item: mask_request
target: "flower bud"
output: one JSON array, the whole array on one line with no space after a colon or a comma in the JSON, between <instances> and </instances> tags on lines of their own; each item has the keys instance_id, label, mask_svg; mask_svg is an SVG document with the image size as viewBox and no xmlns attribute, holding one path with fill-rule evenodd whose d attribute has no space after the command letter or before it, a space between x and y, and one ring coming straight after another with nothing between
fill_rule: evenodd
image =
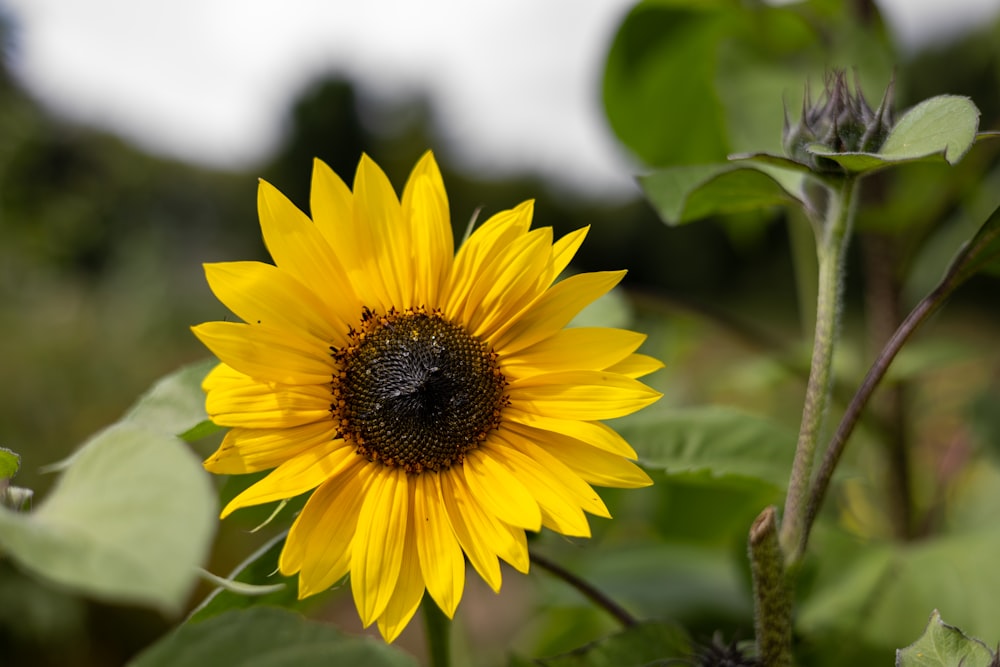
<instances>
[{"instance_id":1,"label":"flower bud","mask_svg":"<svg viewBox=\"0 0 1000 667\"><path fill-rule=\"evenodd\" d=\"M865 98L855 75L855 84L853 93L848 83L846 73L842 70L835 70L826 76L824 95L814 103L808 85L806 87L801 118L797 124L791 125L786 108L783 144L786 154L791 158L808 166L815 171L826 172L843 171L837 163L813 152L808 148L818 145L829 151L837 153L875 153L881 148L893 125L891 102L893 82L889 83L879 107L873 111Z\"/></svg>"}]
</instances>

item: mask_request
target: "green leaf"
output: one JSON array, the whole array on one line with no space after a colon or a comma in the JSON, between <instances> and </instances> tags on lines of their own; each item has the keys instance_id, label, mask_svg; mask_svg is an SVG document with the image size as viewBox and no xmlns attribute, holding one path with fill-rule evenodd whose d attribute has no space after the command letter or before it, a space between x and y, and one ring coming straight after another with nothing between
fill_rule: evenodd
<instances>
[{"instance_id":1,"label":"green leaf","mask_svg":"<svg viewBox=\"0 0 1000 667\"><path fill-rule=\"evenodd\" d=\"M672 410L648 411L615 426L636 449L641 464L648 469L665 471L668 475L706 471L714 477L729 476L759 479L782 488L787 484L796 438L794 431L766 418L723 406L710 406Z\"/></svg>"},{"instance_id":2,"label":"green leaf","mask_svg":"<svg viewBox=\"0 0 1000 667\"><path fill-rule=\"evenodd\" d=\"M672 664L671 661L689 659L692 652L689 638L683 629L671 624L663 623L643 623L622 631L609 637L564 655L536 660L536 663L545 667L642 667L652 664Z\"/></svg>"},{"instance_id":3,"label":"green leaf","mask_svg":"<svg viewBox=\"0 0 1000 667\"><path fill-rule=\"evenodd\" d=\"M416 667L417 663L414 658L375 639L345 635L330 624L309 620L294 612L270 607L259 607L245 610L234 610L198 623L186 623L128 663L129 667L187 667L217 665L240 665L246 667L329 667L334 665L376 667Z\"/></svg>"},{"instance_id":4,"label":"green leaf","mask_svg":"<svg viewBox=\"0 0 1000 667\"><path fill-rule=\"evenodd\" d=\"M994 664L992 651L983 643L967 636L959 629L945 623L936 608L932 614L923 635L915 642L903 649L896 650L896 667L953 667L959 665L963 667L989 667Z\"/></svg>"},{"instance_id":5,"label":"green leaf","mask_svg":"<svg viewBox=\"0 0 1000 667\"><path fill-rule=\"evenodd\" d=\"M662 2L637 5L623 22L610 49L604 75L603 96L608 119L617 136L646 163L651 165L686 164L722 160L729 151L724 114L714 85L718 43L732 12L725 2Z\"/></svg>"},{"instance_id":6,"label":"green leaf","mask_svg":"<svg viewBox=\"0 0 1000 667\"><path fill-rule=\"evenodd\" d=\"M725 163L718 164L670 167L639 178L640 185L662 219L673 226L715 215L737 213L773 207L797 200L774 175L763 170L784 171L757 165L753 167ZM784 179L789 188L801 178L793 174L790 179Z\"/></svg>"},{"instance_id":7,"label":"green leaf","mask_svg":"<svg viewBox=\"0 0 1000 667\"><path fill-rule=\"evenodd\" d=\"M178 613L198 576L196 568L205 560L216 523L214 491L206 473L184 443L173 437L131 423L114 425L91 439L77 452L47 498L29 515L0 510L0 547L27 570L88 595L117 602L146 604L169 613Z\"/></svg>"},{"instance_id":8,"label":"green leaf","mask_svg":"<svg viewBox=\"0 0 1000 667\"><path fill-rule=\"evenodd\" d=\"M201 382L212 368L219 363L214 359L208 359L184 367L158 380L128 411L121 420L141 425L151 430L170 435L186 434L201 427L208 418L205 408L205 395L201 388Z\"/></svg>"},{"instance_id":9,"label":"green leaf","mask_svg":"<svg viewBox=\"0 0 1000 667\"><path fill-rule=\"evenodd\" d=\"M797 612L797 630L804 636L815 639L832 633L856 638L860 642L893 650L910 643L926 624L928 610L937 608L953 623L972 636L982 637L992 644L999 637L996 619L1000 617L1000 569L995 566L1000 548L1000 528L995 520L1000 512L1000 467L981 459L963 470L962 483L950 490L947 520L942 529L953 531L913 542L895 544L860 540L857 535L818 525L810 544L813 553L822 554L809 595L802 600Z\"/></svg>"},{"instance_id":10,"label":"green leaf","mask_svg":"<svg viewBox=\"0 0 1000 667\"><path fill-rule=\"evenodd\" d=\"M0 480L7 480L13 478L19 469L20 465L20 456L16 453L8 449L0 447Z\"/></svg>"},{"instance_id":11,"label":"green leaf","mask_svg":"<svg viewBox=\"0 0 1000 667\"><path fill-rule=\"evenodd\" d=\"M974 103L967 97L951 95L942 95L925 100L908 111L894 126L879 152L883 159L895 161L918 158L941 153L949 164L955 164L969 149L975 141L979 122L980 112Z\"/></svg>"},{"instance_id":12,"label":"green leaf","mask_svg":"<svg viewBox=\"0 0 1000 667\"><path fill-rule=\"evenodd\" d=\"M588 550L550 549L556 554L553 558L641 617L652 618L691 619L707 613L728 618L741 619L749 618L752 613L752 601L746 584L743 561L745 553L734 557L732 536L727 536L724 542L717 545L702 546L686 541L665 542L649 540L617 545L604 544L601 549ZM573 604L591 606L578 592L560 580L546 578L541 592L546 604L565 606ZM745 542L747 527L744 523L741 536Z\"/></svg>"},{"instance_id":13,"label":"green leaf","mask_svg":"<svg viewBox=\"0 0 1000 667\"><path fill-rule=\"evenodd\" d=\"M861 173L905 162L944 160L951 164L958 162L976 141L980 111L966 96L942 95L924 101L911 109L896 123L878 153L835 153L819 143L808 147L809 152L833 160L849 171Z\"/></svg>"},{"instance_id":14,"label":"green leaf","mask_svg":"<svg viewBox=\"0 0 1000 667\"><path fill-rule=\"evenodd\" d=\"M129 423L160 434L178 436L190 442L222 429L209 421L204 405L204 393L201 389L201 382L207 374L219 361L208 359L184 367L161 378L126 411L117 424ZM82 450L78 450L66 458L43 468L44 472L57 472L67 469Z\"/></svg>"}]
</instances>

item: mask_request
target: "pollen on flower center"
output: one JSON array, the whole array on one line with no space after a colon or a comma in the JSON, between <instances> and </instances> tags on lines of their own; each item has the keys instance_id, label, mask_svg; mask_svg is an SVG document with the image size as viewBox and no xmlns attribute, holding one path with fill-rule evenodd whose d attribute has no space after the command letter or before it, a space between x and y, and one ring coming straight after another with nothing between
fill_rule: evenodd
<instances>
[{"instance_id":1,"label":"pollen on flower center","mask_svg":"<svg viewBox=\"0 0 1000 667\"><path fill-rule=\"evenodd\" d=\"M358 453L388 466L402 468L411 473L442 470L463 462L466 453L477 446L500 422L501 411L508 401L503 391L507 383L499 367L496 353L465 329L421 308L378 314L365 310L360 328L351 332L351 344L331 350L339 368L332 382L333 398L331 409L342 436L356 445Z\"/></svg>"}]
</instances>

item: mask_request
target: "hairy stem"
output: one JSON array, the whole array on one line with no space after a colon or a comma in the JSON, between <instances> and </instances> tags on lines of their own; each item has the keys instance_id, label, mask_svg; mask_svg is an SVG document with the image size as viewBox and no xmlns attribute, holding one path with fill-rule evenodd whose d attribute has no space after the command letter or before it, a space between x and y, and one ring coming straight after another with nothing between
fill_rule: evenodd
<instances>
[{"instance_id":1,"label":"hairy stem","mask_svg":"<svg viewBox=\"0 0 1000 667\"><path fill-rule=\"evenodd\" d=\"M588 582L570 572L553 561L532 551L530 555L531 562L570 585L592 602L612 616L624 627L631 627L637 625L638 621L627 611Z\"/></svg>"},{"instance_id":2,"label":"hairy stem","mask_svg":"<svg viewBox=\"0 0 1000 667\"><path fill-rule=\"evenodd\" d=\"M755 629L758 657L760 664L766 667L789 667L792 663L791 640L791 623L792 605L777 530L776 508L772 506L762 511L752 524L749 535L749 553L753 585Z\"/></svg>"},{"instance_id":3,"label":"hairy stem","mask_svg":"<svg viewBox=\"0 0 1000 667\"><path fill-rule=\"evenodd\" d=\"M845 267L845 259L855 207L856 177L848 176L840 184L839 190L830 189L825 218L817 228L817 252L819 268L815 331L809 378L807 384L802 418L782 521L780 541L788 566L800 560L804 547L804 532L807 494L809 489L817 444L831 395L832 361L842 307L842 295Z\"/></svg>"},{"instance_id":4,"label":"hairy stem","mask_svg":"<svg viewBox=\"0 0 1000 667\"><path fill-rule=\"evenodd\" d=\"M810 493L798 549L799 553L804 551L809 534L847 441L859 419L862 411L900 349L922 323L936 311L957 287L983 267L1000 260L1000 208L997 208L984 223L973 239L964 246L950 266L940 284L915 307L896 330L875 361L848 407L826 451Z\"/></svg>"},{"instance_id":5,"label":"hairy stem","mask_svg":"<svg viewBox=\"0 0 1000 667\"><path fill-rule=\"evenodd\" d=\"M849 437L858 421L862 411L900 349L921 323L931 315L943 301L944 297L936 291L921 301L898 328L868 372L854 398L849 405L825 453L810 495L802 537L802 549L822 503L834 471L845 448Z\"/></svg>"}]
</instances>

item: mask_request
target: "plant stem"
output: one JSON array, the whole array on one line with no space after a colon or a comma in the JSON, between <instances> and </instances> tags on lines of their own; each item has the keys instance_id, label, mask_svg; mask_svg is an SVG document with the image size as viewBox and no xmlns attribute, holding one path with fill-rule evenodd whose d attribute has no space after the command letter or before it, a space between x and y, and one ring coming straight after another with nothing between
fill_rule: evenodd
<instances>
[{"instance_id":1,"label":"plant stem","mask_svg":"<svg viewBox=\"0 0 1000 667\"><path fill-rule=\"evenodd\" d=\"M827 449L818 471L808 502L802 539L804 545L825 495L834 471L845 448L847 441L855 426L862 411L898 352L920 324L930 316L941 304L946 296L940 288L923 299L914 309L897 329L870 369L846 411Z\"/></svg>"},{"instance_id":2,"label":"plant stem","mask_svg":"<svg viewBox=\"0 0 1000 667\"><path fill-rule=\"evenodd\" d=\"M536 552L531 551L530 558L533 563L569 584L592 602L603 609L621 623L623 627L631 627L637 625L638 621L627 611L589 583L565 569L561 566Z\"/></svg>"},{"instance_id":3,"label":"plant stem","mask_svg":"<svg viewBox=\"0 0 1000 667\"><path fill-rule=\"evenodd\" d=\"M425 594L422 603L422 609L428 648L429 666L434 667L451 667L451 651L450 640L451 620L440 609L430 596Z\"/></svg>"},{"instance_id":4,"label":"plant stem","mask_svg":"<svg viewBox=\"0 0 1000 667\"><path fill-rule=\"evenodd\" d=\"M791 617L792 607L777 530L776 508L770 505L757 517L751 527L749 535L749 554L753 584L755 626L758 660L764 667L788 667L792 664L791 643Z\"/></svg>"},{"instance_id":5,"label":"plant stem","mask_svg":"<svg viewBox=\"0 0 1000 667\"><path fill-rule=\"evenodd\" d=\"M810 493L798 549L800 553L804 551L811 528L815 520L836 467L863 409L898 352L918 327L938 309L957 287L983 267L1000 260L1000 207L998 207L982 226L975 236L961 250L936 288L920 301L896 330L875 361L848 407L826 451Z\"/></svg>"},{"instance_id":6,"label":"plant stem","mask_svg":"<svg viewBox=\"0 0 1000 667\"><path fill-rule=\"evenodd\" d=\"M830 400L833 355L841 311L846 252L854 214L857 177L849 174L839 184L839 189L829 188L825 219L817 228L817 253L819 268L815 331L809 378L807 384L802 418L783 516L780 539L787 566L794 564L801 558L804 547L803 535L805 523L806 503L818 439Z\"/></svg>"}]
</instances>

